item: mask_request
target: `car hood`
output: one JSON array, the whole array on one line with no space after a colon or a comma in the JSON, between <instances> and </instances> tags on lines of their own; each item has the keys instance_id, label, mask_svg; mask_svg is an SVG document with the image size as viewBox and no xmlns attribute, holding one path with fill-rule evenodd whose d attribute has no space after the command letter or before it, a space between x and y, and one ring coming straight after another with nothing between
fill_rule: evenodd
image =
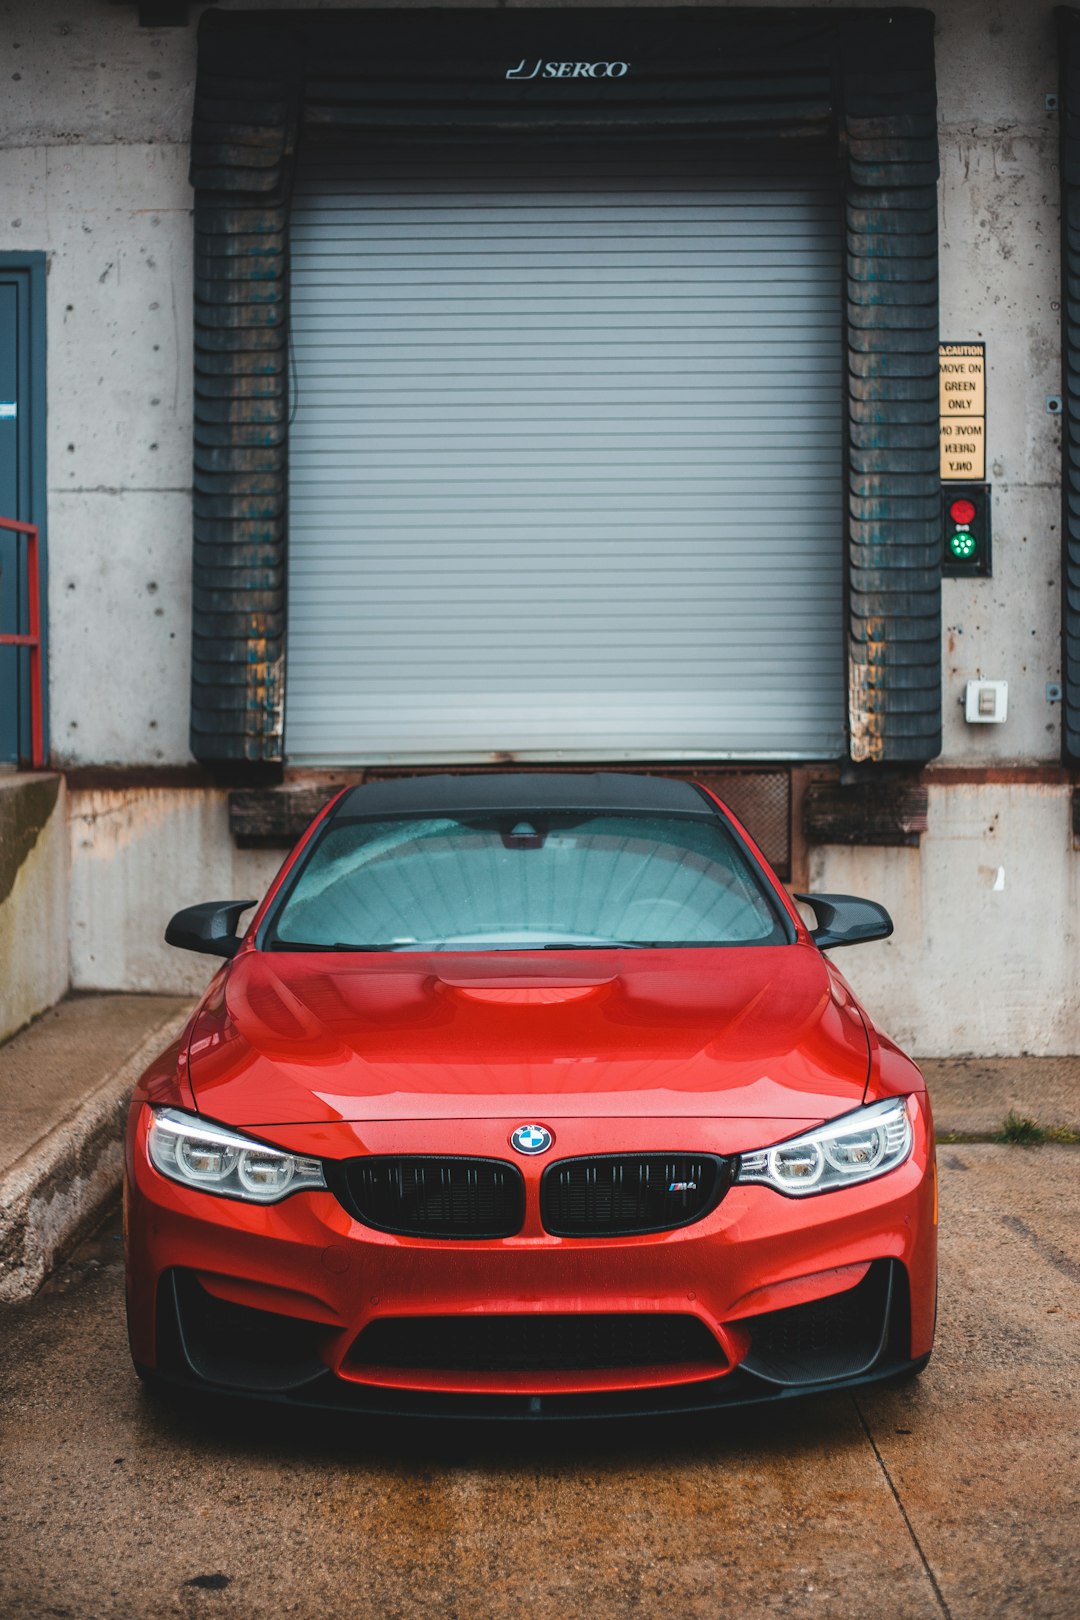
<instances>
[{"instance_id":1,"label":"car hood","mask_svg":"<svg viewBox=\"0 0 1080 1620\"><path fill-rule=\"evenodd\" d=\"M359 1121L471 1118L700 1117L786 1121L793 1132L854 1107L863 1099L868 1073L868 1038L861 1014L842 978L813 945L479 955L241 953L213 984L191 1025L188 1075L201 1113L238 1126Z\"/></svg>"}]
</instances>

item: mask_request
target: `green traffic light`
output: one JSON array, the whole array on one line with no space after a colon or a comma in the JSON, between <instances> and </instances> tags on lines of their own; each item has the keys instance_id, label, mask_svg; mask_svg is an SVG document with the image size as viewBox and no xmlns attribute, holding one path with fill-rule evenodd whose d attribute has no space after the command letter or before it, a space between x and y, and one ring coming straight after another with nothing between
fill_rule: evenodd
<instances>
[{"instance_id":1,"label":"green traffic light","mask_svg":"<svg viewBox=\"0 0 1080 1620\"><path fill-rule=\"evenodd\" d=\"M959 559L968 559L974 555L977 545L975 536L968 530L959 530L951 536L949 544L951 553Z\"/></svg>"}]
</instances>

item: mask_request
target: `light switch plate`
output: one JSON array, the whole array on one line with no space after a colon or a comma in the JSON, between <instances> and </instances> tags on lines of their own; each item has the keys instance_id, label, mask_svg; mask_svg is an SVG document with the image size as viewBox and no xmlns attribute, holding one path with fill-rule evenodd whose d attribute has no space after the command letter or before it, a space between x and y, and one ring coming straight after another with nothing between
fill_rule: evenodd
<instances>
[{"instance_id":1,"label":"light switch plate","mask_svg":"<svg viewBox=\"0 0 1080 1620\"><path fill-rule=\"evenodd\" d=\"M1003 680L970 680L965 685L964 712L966 722L976 724L991 724L1002 723L1006 720L1008 703L1008 682Z\"/></svg>"}]
</instances>

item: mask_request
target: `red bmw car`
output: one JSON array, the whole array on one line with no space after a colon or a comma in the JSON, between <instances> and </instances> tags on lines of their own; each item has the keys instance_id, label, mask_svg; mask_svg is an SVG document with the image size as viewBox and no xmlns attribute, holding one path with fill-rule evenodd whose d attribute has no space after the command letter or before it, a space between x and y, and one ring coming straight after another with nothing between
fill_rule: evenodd
<instances>
[{"instance_id":1,"label":"red bmw car","mask_svg":"<svg viewBox=\"0 0 1080 1620\"><path fill-rule=\"evenodd\" d=\"M240 939L235 930L248 901L188 907L169 923L169 942L226 958L181 1037L144 1075L133 1098L125 1153L129 1335L135 1366L146 1381L290 1403L371 1412L534 1418L696 1410L780 1399L921 1371L932 1351L936 1285L936 1175L930 1106L919 1070L871 1021L824 950L888 935L889 916L872 902L836 895L805 896L818 924L809 930L744 829L704 787L645 775L533 774L417 777L345 790L309 828Z\"/></svg>"}]
</instances>

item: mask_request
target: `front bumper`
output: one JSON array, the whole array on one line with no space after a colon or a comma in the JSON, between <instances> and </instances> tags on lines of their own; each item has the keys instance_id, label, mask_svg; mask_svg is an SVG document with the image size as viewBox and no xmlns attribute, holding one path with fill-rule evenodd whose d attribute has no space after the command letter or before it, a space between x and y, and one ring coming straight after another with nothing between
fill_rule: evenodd
<instances>
[{"instance_id":1,"label":"front bumper","mask_svg":"<svg viewBox=\"0 0 1080 1620\"><path fill-rule=\"evenodd\" d=\"M534 1418L685 1412L777 1400L897 1375L926 1361L932 1342L937 1265L929 1111L920 1107L912 1158L879 1180L799 1201L759 1186L736 1186L701 1222L663 1234L605 1239L553 1238L536 1220L541 1165L525 1164L528 1219L515 1238L477 1241L407 1239L363 1227L327 1192L304 1192L273 1206L252 1206L189 1190L159 1176L145 1156L145 1109L135 1106L128 1138L127 1233L129 1324L134 1362L164 1381L295 1405L398 1415ZM397 1125L281 1128L257 1134L296 1151L344 1158L357 1152L420 1152L430 1139L423 1121ZM589 1343L618 1343L620 1323L665 1347L621 1359L597 1349L575 1365L573 1352L529 1365L490 1346L550 1339L562 1322L572 1329L597 1327ZM657 1146L657 1122L573 1120L555 1124L560 1154L644 1150ZM504 1158L511 1120L463 1123L459 1150ZM663 1134L698 1151L724 1152L722 1122L680 1120ZM411 1346L406 1353L366 1354L370 1328L380 1344ZM470 1334L485 1348L470 1363Z\"/></svg>"}]
</instances>

